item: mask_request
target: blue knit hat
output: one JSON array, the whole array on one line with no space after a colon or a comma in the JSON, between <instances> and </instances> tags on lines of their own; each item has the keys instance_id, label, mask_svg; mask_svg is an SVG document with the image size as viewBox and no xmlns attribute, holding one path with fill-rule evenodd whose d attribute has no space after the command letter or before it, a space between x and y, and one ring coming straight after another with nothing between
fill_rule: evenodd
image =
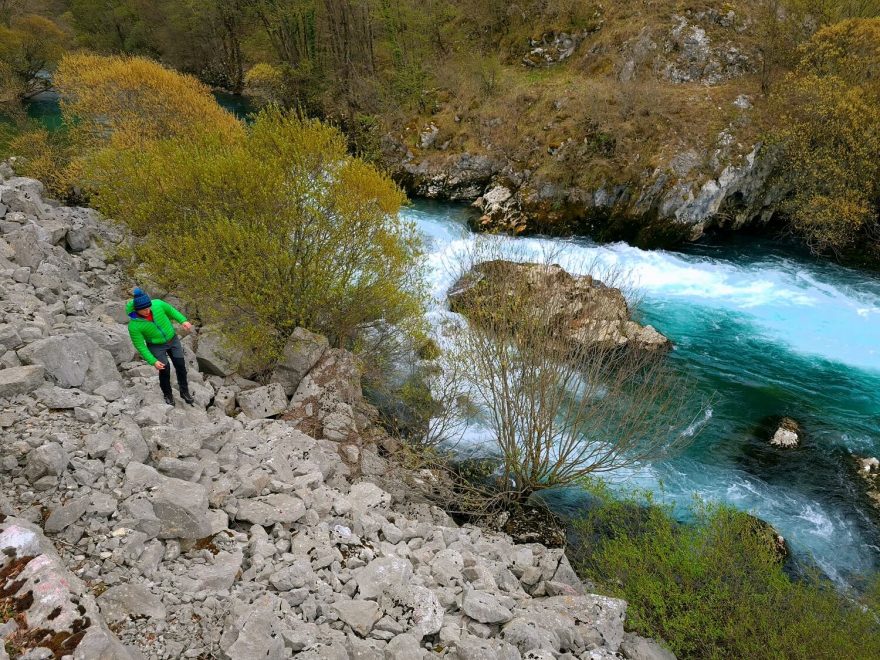
<instances>
[{"instance_id":1,"label":"blue knit hat","mask_svg":"<svg viewBox=\"0 0 880 660\"><path fill-rule=\"evenodd\" d=\"M151 305L151 299L149 295L139 288L135 288L133 291L133 301L135 310L139 310L149 308Z\"/></svg>"}]
</instances>

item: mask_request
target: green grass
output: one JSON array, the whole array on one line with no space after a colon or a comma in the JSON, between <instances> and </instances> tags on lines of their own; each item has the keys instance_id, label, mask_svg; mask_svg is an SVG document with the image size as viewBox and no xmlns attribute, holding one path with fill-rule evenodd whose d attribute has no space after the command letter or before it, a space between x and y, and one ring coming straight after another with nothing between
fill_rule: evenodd
<instances>
[{"instance_id":1,"label":"green grass","mask_svg":"<svg viewBox=\"0 0 880 660\"><path fill-rule=\"evenodd\" d=\"M785 573L768 540L766 529L755 519L727 507L694 504L695 524L684 526L674 521L667 510L636 498L618 503L604 496L603 504L576 525L585 540L575 562L581 575L628 602L628 627L641 635L663 639L679 658L833 658L864 659L880 657L880 590L875 576L862 595L844 594L826 580L814 575L795 580Z\"/></svg>"}]
</instances>

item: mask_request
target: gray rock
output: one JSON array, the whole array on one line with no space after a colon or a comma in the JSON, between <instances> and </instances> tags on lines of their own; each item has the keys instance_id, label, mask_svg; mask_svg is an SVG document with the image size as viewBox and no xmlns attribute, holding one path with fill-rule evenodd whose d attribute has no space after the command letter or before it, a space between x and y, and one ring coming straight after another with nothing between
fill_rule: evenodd
<instances>
[{"instance_id":1,"label":"gray rock","mask_svg":"<svg viewBox=\"0 0 880 660\"><path fill-rule=\"evenodd\" d=\"M161 526L158 534L159 538L170 538L199 539L210 535L211 528L207 517L208 505L207 493L204 486L160 475L155 469L133 462L127 465L125 485L136 492L148 489L148 498L156 518L160 521Z\"/></svg>"},{"instance_id":2,"label":"gray rock","mask_svg":"<svg viewBox=\"0 0 880 660\"><path fill-rule=\"evenodd\" d=\"M445 609L433 591L425 587L412 584L394 585L387 590L387 596L389 600L407 610L413 626L408 632L420 640L424 637L438 633L443 625Z\"/></svg>"},{"instance_id":3,"label":"gray rock","mask_svg":"<svg viewBox=\"0 0 880 660\"><path fill-rule=\"evenodd\" d=\"M187 461L166 456L161 458L156 466L158 471L167 476L186 481L198 481L202 473L203 469L202 465L194 461Z\"/></svg>"},{"instance_id":4,"label":"gray rock","mask_svg":"<svg viewBox=\"0 0 880 660\"><path fill-rule=\"evenodd\" d=\"M3 369L0 369L0 399L5 398L11 398L18 395L32 392L36 389L44 382L45 374L44 368L39 365L34 366L26 366Z\"/></svg>"},{"instance_id":5,"label":"gray rock","mask_svg":"<svg viewBox=\"0 0 880 660\"><path fill-rule=\"evenodd\" d=\"M141 617L160 619L166 619L166 609L160 598L151 592L146 586L136 583L129 583L108 588L97 600L105 619L112 622Z\"/></svg>"},{"instance_id":6,"label":"gray rock","mask_svg":"<svg viewBox=\"0 0 880 660\"><path fill-rule=\"evenodd\" d=\"M220 332L218 326L206 326L199 331L196 355L200 369L206 373L219 376L229 376L237 370L243 357L243 351L229 345Z\"/></svg>"},{"instance_id":7,"label":"gray rock","mask_svg":"<svg viewBox=\"0 0 880 660\"><path fill-rule=\"evenodd\" d=\"M238 510L235 516L237 520L241 520L265 526L270 526L277 523L288 524L298 521L305 514L306 509L302 500L294 496L282 494L271 494L266 496L240 500L238 502Z\"/></svg>"},{"instance_id":8,"label":"gray rock","mask_svg":"<svg viewBox=\"0 0 880 660\"><path fill-rule=\"evenodd\" d=\"M28 480L32 483L45 476L57 476L62 474L68 465L68 455L59 443L49 442L33 450L29 453L24 473Z\"/></svg>"},{"instance_id":9,"label":"gray rock","mask_svg":"<svg viewBox=\"0 0 880 660\"><path fill-rule=\"evenodd\" d=\"M483 639L470 634L462 636L456 644L455 658L459 660L521 660L522 656L516 648L505 642L495 639Z\"/></svg>"},{"instance_id":10,"label":"gray rock","mask_svg":"<svg viewBox=\"0 0 880 660\"><path fill-rule=\"evenodd\" d=\"M420 646L419 641L416 636L409 634L401 634L390 640L385 650L385 660L420 660L426 656L426 651Z\"/></svg>"},{"instance_id":11,"label":"gray rock","mask_svg":"<svg viewBox=\"0 0 880 660\"><path fill-rule=\"evenodd\" d=\"M107 351L99 347L91 338L84 334L74 334L63 337L53 336L36 341L17 352L24 365L43 365L47 374L63 387L81 388L89 392L111 381L121 379L112 355Z\"/></svg>"},{"instance_id":12,"label":"gray rock","mask_svg":"<svg viewBox=\"0 0 880 660\"><path fill-rule=\"evenodd\" d=\"M288 401L283 386L277 383L241 392L237 396L238 404L242 411L252 419L262 419L281 414L287 409Z\"/></svg>"},{"instance_id":13,"label":"gray rock","mask_svg":"<svg viewBox=\"0 0 880 660\"><path fill-rule=\"evenodd\" d=\"M89 507L89 497L79 497L63 505L59 506L52 510L44 525L44 530L49 533L58 533L77 521L86 511Z\"/></svg>"},{"instance_id":14,"label":"gray rock","mask_svg":"<svg viewBox=\"0 0 880 660\"><path fill-rule=\"evenodd\" d=\"M45 386L39 388L35 393L36 398L48 408L53 409L73 409L79 407L87 407L98 401L95 397L86 394L79 390L62 388L55 386Z\"/></svg>"},{"instance_id":15,"label":"gray rock","mask_svg":"<svg viewBox=\"0 0 880 660\"><path fill-rule=\"evenodd\" d=\"M8 324L0 324L0 347L10 350L13 350L21 346L22 340L15 326Z\"/></svg>"},{"instance_id":16,"label":"gray rock","mask_svg":"<svg viewBox=\"0 0 880 660\"><path fill-rule=\"evenodd\" d=\"M294 561L294 563L281 569L270 576L269 580L272 585L280 591L291 591L301 589L315 580L315 574L308 559Z\"/></svg>"},{"instance_id":17,"label":"gray rock","mask_svg":"<svg viewBox=\"0 0 880 660\"><path fill-rule=\"evenodd\" d=\"M271 382L282 384L287 396L292 396L302 380L317 363L329 346L328 340L324 337L311 332L303 328L296 328L284 348L282 355L272 375Z\"/></svg>"},{"instance_id":18,"label":"gray rock","mask_svg":"<svg viewBox=\"0 0 880 660\"><path fill-rule=\"evenodd\" d=\"M193 592L208 591L216 593L227 590L233 586L242 567L243 554L240 550L235 552L219 552L210 563L193 567L189 573L182 578L181 585L185 590Z\"/></svg>"},{"instance_id":19,"label":"gray rock","mask_svg":"<svg viewBox=\"0 0 880 660\"><path fill-rule=\"evenodd\" d=\"M504 623L511 620L513 616L511 611L500 603L497 597L488 592L472 589L465 592L462 604L462 611L471 618L481 623L488 624Z\"/></svg>"},{"instance_id":20,"label":"gray rock","mask_svg":"<svg viewBox=\"0 0 880 660\"><path fill-rule=\"evenodd\" d=\"M331 610L335 612L339 617L339 619L349 626L353 631L362 637L366 637L370 632L377 621L382 617L377 602L366 600L343 600L335 603L331 606Z\"/></svg>"},{"instance_id":21,"label":"gray rock","mask_svg":"<svg viewBox=\"0 0 880 660\"><path fill-rule=\"evenodd\" d=\"M641 637L632 633L626 633L620 646L619 653L625 658L632 660L675 660L676 656L669 650L661 646L652 639Z\"/></svg>"},{"instance_id":22,"label":"gray rock","mask_svg":"<svg viewBox=\"0 0 880 660\"><path fill-rule=\"evenodd\" d=\"M357 572L354 577L358 586L358 592L362 598L374 598L382 594L384 590L395 585L400 585L409 581L413 574L413 567L410 561L404 558L393 556L386 556L374 560Z\"/></svg>"}]
</instances>

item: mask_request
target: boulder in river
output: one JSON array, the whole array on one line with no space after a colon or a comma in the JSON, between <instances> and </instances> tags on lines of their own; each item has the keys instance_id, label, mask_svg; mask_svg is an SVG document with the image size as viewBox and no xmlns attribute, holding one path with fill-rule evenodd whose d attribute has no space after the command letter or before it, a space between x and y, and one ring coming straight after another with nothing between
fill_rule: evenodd
<instances>
[{"instance_id":1,"label":"boulder in river","mask_svg":"<svg viewBox=\"0 0 880 660\"><path fill-rule=\"evenodd\" d=\"M632 348L651 352L668 350L671 346L670 340L649 325L643 326L631 319L629 306L622 292L618 289L607 285L589 275L571 275L560 266L534 263L519 263L503 260L491 260L477 264L458 280L448 294L451 309L479 322L479 317L494 309L491 299L507 296L523 297L543 306L548 329L563 336L557 337L573 348Z\"/></svg>"},{"instance_id":2,"label":"boulder in river","mask_svg":"<svg viewBox=\"0 0 880 660\"><path fill-rule=\"evenodd\" d=\"M789 417L783 417L779 422L779 424L774 434L770 440L770 444L776 447L787 449L791 449L799 446L802 436L802 432L799 424L793 419Z\"/></svg>"},{"instance_id":3,"label":"boulder in river","mask_svg":"<svg viewBox=\"0 0 880 660\"><path fill-rule=\"evenodd\" d=\"M873 457L864 457L854 456L858 473L865 485L866 494L875 508L880 512L880 459Z\"/></svg>"}]
</instances>

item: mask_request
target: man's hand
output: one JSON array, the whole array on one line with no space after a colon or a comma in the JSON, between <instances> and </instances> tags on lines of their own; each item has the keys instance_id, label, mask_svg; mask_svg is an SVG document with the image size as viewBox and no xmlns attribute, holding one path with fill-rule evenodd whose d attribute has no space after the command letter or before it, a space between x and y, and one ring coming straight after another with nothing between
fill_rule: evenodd
<instances>
[{"instance_id":1,"label":"man's hand","mask_svg":"<svg viewBox=\"0 0 880 660\"><path fill-rule=\"evenodd\" d=\"M182 327L189 332L191 332L193 328L192 324L188 321L182 324Z\"/></svg>"},{"instance_id":2,"label":"man's hand","mask_svg":"<svg viewBox=\"0 0 880 660\"><path fill-rule=\"evenodd\" d=\"M161 371L165 369L165 364L161 361L157 360L154 365L157 370Z\"/></svg>"}]
</instances>

